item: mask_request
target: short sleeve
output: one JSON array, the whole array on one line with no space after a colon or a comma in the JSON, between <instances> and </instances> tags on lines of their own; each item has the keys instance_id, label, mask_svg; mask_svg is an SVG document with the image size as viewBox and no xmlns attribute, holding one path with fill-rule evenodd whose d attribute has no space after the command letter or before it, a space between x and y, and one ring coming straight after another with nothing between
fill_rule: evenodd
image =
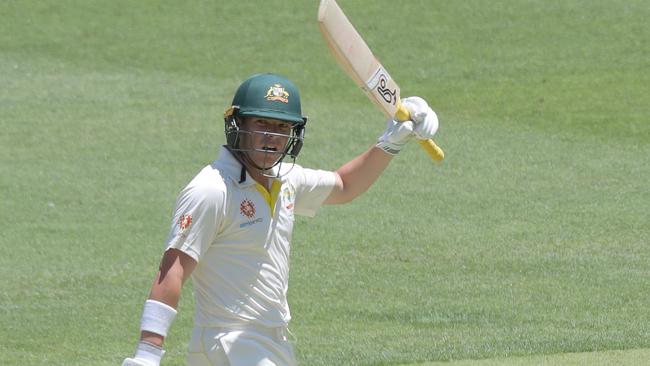
<instances>
[{"instance_id":1,"label":"short sleeve","mask_svg":"<svg viewBox=\"0 0 650 366\"><path fill-rule=\"evenodd\" d=\"M191 257L198 262L200 258L207 250L216 237L221 222L224 216L223 210L225 203L225 190L206 184L197 183L193 181L186 188L182 190L177 199L172 219L170 232L167 243L166 249L178 249Z\"/></svg>"},{"instance_id":2,"label":"short sleeve","mask_svg":"<svg viewBox=\"0 0 650 366\"><path fill-rule=\"evenodd\" d=\"M295 207L295 212L300 215L313 217L319 208L331 192L336 182L335 175L333 172L329 171L300 168L296 170L295 181L296 196Z\"/></svg>"}]
</instances>

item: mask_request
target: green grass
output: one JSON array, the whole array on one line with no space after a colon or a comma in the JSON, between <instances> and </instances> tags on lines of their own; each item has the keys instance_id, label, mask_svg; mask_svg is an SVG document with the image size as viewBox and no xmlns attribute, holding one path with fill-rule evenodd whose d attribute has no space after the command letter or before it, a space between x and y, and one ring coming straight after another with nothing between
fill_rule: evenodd
<instances>
[{"instance_id":1,"label":"green grass","mask_svg":"<svg viewBox=\"0 0 650 366\"><path fill-rule=\"evenodd\" d=\"M434 165L415 145L407 148L368 193L350 205L324 208L316 219L298 219L294 236L290 296L297 353L303 365L642 365L650 347L650 271L649 264L650 180L650 76L648 8L644 1L538 1L464 2L409 1L396 9L391 1L341 1L341 5L407 94L424 96L438 112L442 126L436 140L448 153L444 163ZM334 169L373 143L383 129L382 117L335 65L315 25L316 2L276 2L72 1L0 1L0 218L2 225L0 268L0 365L114 365L133 352L141 309L161 254L176 193L215 155L223 141L221 114L240 81L256 71L285 73L301 87L305 113L310 117L306 145L299 160L305 166ZM192 321L193 301L189 284L184 290L179 316L167 342L166 365L183 364Z\"/></svg>"},{"instance_id":2,"label":"green grass","mask_svg":"<svg viewBox=\"0 0 650 366\"><path fill-rule=\"evenodd\" d=\"M639 350L609 351L582 353L567 353L556 355L539 355L524 357L518 357L502 358L486 360L469 360L445 362L433 362L419 365L422 366L581 366L585 365L596 366L625 365L645 365L650 357L650 350L646 349Z\"/></svg>"}]
</instances>

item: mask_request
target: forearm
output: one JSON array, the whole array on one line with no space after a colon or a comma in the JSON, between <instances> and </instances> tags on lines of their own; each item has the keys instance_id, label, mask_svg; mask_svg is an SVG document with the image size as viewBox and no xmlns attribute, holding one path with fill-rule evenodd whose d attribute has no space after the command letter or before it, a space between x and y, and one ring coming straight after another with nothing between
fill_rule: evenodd
<instances>
[{"instance_id":1,"label":"forearm","mask_svg":"<svg viewBox=\"0 0 650 366\"><path fill-rule=\"evenodd\" d=\"M338 181L334 192L326 201L327 204L340 204L349 202L367 191L383 172L389 164L393 157L380 149L374 146L350 161L339 168L336 172L341 181Z\"/></svg>"},{"instance_id":2,"label":"forearm","mask_svg":"<svg viewBox=\"0 0 650 366\"><path fill-rule=\"evenodd\" d=\"M159 271L151 288L149 296L149 299L162 302L174 308L178 306L181 294L181 290L183 285L183 278L181 273L172 272L164 273Z\"/></svg>"},{"instance_id":3,"label":"forearm","mask_svg":"<svg viewBox=\"0 0 650 366\"><path fill-rule=\"evenodd\" d=\"M169 274L163 276L160 270L150 290L149 300L155 300L176 309L180 299L181 290L183 283L182 279L179 275ZM140 338L141 340L161 347L164 341L164 336L153 332L142 330Z\"/></svg>"},{"instance_id":4,"label":"forearm","mask_svg":"<svg viewBox=\"0 0 650 366\"><path fill-rule=\"evenodd\" d=\"M174 249L170 249L165 254L162 259L159 271L152 285L149 296L149 300L153 300L163 304L174 309L178 307L181 294L182 286L194 269L196 262L184 253ZM147 330L141 330L141 340L158 346L162 346L165 335Z\"/></svg>"}]
</instances>

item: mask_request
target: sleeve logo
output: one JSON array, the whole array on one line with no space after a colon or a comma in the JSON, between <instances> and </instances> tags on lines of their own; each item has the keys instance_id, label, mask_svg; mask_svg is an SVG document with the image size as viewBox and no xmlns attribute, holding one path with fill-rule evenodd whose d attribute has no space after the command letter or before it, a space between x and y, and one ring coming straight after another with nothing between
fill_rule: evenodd
<instances>
[{"instance_id":1,"label":"sleeve logo","mask_svg":"<svg viewBox=\"0 0 650 366\"><path fill-rule=\"evenodd\" d=\"M185 230L191 225L192 221L192 217L193 216L184 214L184 215L181 216L179 220L179 225L180 229L184 231Z\"/></svg>"}]
</instances>

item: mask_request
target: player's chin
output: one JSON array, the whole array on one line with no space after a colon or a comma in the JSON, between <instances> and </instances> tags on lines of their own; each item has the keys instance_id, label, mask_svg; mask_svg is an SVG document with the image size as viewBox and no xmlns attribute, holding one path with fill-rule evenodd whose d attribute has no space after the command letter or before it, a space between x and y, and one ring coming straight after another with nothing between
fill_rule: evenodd
<instances>
[{"instance_id":1,"label":"player's chin","mask_svg":"<svg viewBox=\"0 0 650 366\"><path fill-rule=\"evenodd\" d=\"M257 166L267 169L269 169L275 165L282 157L282 152L272 149L264 150L257 150L250 153L249 152L249 156Z\"/></svg>"}]
</instances>

